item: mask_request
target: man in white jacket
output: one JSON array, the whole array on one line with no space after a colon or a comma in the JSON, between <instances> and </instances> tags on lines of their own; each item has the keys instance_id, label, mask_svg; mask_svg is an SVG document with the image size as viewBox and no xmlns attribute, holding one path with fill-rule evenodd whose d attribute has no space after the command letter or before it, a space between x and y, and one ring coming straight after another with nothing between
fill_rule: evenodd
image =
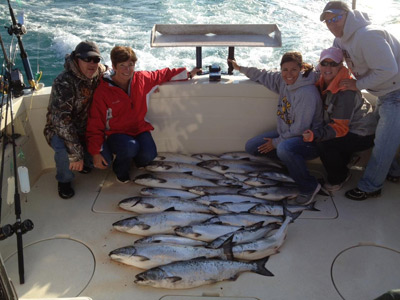
<instances>
[{"instance_id":1,"label":"man in white jacket","mask_svg":"<svg viewBox=\"0 0 400 300\"><path fill-rule=\"evenodd\" d=\"M341 81L341 85L350 90L360 90L365 89L372 94L378 97L376 112L379 120L375 135L374 146L371 157L365 171L356 188L346 192L346 198L360 201L368 198L380 196L382 187L386 177L392 181L397 181L400 177L400 170L395 158L400 141L400 43L396 38L385 30L372 26L367 14L356 10L351 10L343 1L329 1L325 7L319 19L324 22L335 37L333 46L342 49L347 65L356 79L346 79Z\"/></svg>"}]
</instances>

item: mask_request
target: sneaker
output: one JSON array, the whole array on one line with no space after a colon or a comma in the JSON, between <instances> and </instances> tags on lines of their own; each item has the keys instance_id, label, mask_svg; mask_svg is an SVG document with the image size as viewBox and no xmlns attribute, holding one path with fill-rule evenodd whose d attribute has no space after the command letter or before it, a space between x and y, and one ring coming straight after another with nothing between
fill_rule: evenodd
<instances>
[{"instance_id":1,"label":"sneaker","mask_svg":"<svg viewBox=\"0 0 400 300\"><path fill-rule=\"evenodd\" d=\"M82 170L78 172L82 174L87 174L91 172L92 170L93 169L87 166L84 166Z\"/></svg>"},{"instance_id":2,"label":"sneaker","mask_svg":"<svg viewBox=\"0 0 400 300\"><path fill-rule=\"evenodd\" d=\"M64 199L68 199L73 197L75 193L71 186L71 182L65 182L67 183L59 182L58 183L58 193L60 197Z\"/></svg>"},{"instance_id":3,"label":"sneaker","mask_svg":"<svg viewBox=\"0 0 400 300\"><path fill-rule=\"evenodd\" d=\"M129 182L130 182L130 180L129 176L120 176L122 177L117 176L116 180L121 183L125 184Z\"/></svg>"},{"instance_id":4,"label":"sneaker","mask_svg":"<svg viewBox=\"0 0 400 300\"><path fill-rule=\"evenodd\" d=\"M332 184L328 183L328 182L323 185L323 188L328 191L331 192L337 191L341 189L346 182L350 180L351 176L351 173L349 173L345 180L342 182L338 184Z\"/></svg>"},{"instance_id":5,"label":"sneaker","mask_svg":"<svg viewBox=\"0 0 400 300\"><path fill-rule=\"evenodd\" d=\"M350 190L345 193L345 196L349 199L357 201L361 201L365 200L369 198L375 198L381 196L381 189L378 190L373 192L367 192L363 191L358 188L353 188L355 189Z\"/></svg>"},{"instance_id":6,"label":"sneaker","mask_svg":"<svg viewBox=\"0 0 400 300\"><path fill-rule=\"evenodd\" d=\"M399 182L400 178L400 176L393 176L388 174L386 178L386 180L390 181L391 182L395 183Z\"/></svg>"},{"instance_id":7,"label":"sneaker","mask_svg":"<svg viewBox=\"0 0 400 300\"><path fill-rule=\"evenodd\" d=\"M295 200L296 203L302 205L308 205L314 202L315 202L315 197L321 188L321 186L319 183L313 193L309 194L299 194Z\"/></svg>"}]
</instances>

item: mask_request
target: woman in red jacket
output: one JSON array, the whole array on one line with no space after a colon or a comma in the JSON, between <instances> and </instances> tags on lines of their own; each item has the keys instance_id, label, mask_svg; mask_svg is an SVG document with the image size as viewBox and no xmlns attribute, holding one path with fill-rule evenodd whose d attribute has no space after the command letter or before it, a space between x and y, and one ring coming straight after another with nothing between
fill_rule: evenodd
<instances>
[{"instance_id":1,"label":"woman in red jacket","mask_svg":"<svg viewBox=\"0 0 400 300\"><path fill-rule=\"evenodd\" d=\"M150 132L154 128L145 118L147 111L147 96L163 83L172 80L186 80L196 74L200 69L194 69L189 73L183 68L171 69L167 68L154 71L134 71L137 58L135 53L130 47L116 46L111 51L112 70L104 75L99 86L95 92L93 102L89 114L86 134L88 150L93 157L93 163L96 168L105 169L112 161L113 154L115 154L115 159L113 163L113 169L119 181L125 183L130 182L129 173L133 159L137 167L143 167L153 160L157 154L156 146Z\"/></svg>"}]
</instances>

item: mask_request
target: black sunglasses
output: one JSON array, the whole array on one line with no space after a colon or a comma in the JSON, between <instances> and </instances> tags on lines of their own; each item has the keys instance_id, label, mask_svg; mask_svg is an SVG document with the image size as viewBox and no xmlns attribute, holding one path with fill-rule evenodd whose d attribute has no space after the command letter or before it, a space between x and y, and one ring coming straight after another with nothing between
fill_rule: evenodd
<instances>
[{"instance_id":1,"label":"black sunglasses","mask_svg":"<svg viewBox=\"0 0 400 300\"><path fill-rule=\"evenodd\" d=\"M337 63L333 61L331 62L326 61L322 61L321 63L320 61L320 65L324 67L328 66L335 67L339 66L341 63Z\"/></svg>"},{"instance_id":2,"label":"black sunglasses","mask_svg":"<svg viewBox=\"0 0 400 300\"><path fill-rule=\"evenodd\" d=\"M334 17L333 18L322 21L325 22L328 26L328 24L335 23L339 21L343 18L343 15L338 15Z\"/></svg>"},{"instance_id":3,"label":"black sunglasses","mask_svg":"<svg viewBox=\"0 0 400 300\"><path fill-rule=\"evenodd\" d=\"M90 62L99 63L101 59L100 57L87 57L83 58L78 58L85 62L89 63Z\"/></svg>"}]
</instances>

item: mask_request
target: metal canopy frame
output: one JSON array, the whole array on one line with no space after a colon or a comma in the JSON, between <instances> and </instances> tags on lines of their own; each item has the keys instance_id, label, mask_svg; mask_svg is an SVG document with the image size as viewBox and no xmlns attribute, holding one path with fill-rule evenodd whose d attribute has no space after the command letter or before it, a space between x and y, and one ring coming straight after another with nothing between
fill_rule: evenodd
<instances>
[{"instance_id":1,"label":"metal canopy frame","mask_svg":"<svg viewBox=\"0 0 400 300\"><path fill-rule=\"evenodd\" d=\"M153 26L151 34L151 47L196 47L196 68L202 68L202 47L229 47L228 59L234 59L234 47L282 47L281 32L276 24L157 24ZM228 74L232 74L233 68L229 62Z\"/></svg>"}]
</instances>

